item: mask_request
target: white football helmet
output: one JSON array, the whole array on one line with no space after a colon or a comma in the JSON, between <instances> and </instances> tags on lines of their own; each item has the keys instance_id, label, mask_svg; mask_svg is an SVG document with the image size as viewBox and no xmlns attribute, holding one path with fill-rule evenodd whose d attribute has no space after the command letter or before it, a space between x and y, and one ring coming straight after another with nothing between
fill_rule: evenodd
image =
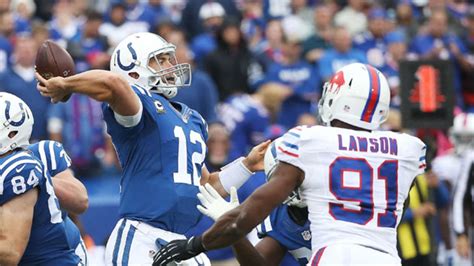
<instances>
[{"instance_id":1,"label":"white football helmet","mask_svg":"<svg viewBox=\"0 0 474 266\"><path fill-rule=\"evenodd\" d=\"M131 84L136 84L149 90L155 92L162 94L169 99L177 95L177 87L184 86L189 86L191 82L191 69L188 63L178 64L175 55L175 46L162 38L158 35L147 32L143 32L130 35L119 43L113 52L110 64L111 71L119 74L126 79ZM159 56L165 54L170 56L171 67L156 69L149 66L150 60L156 60L157 66L161 66ZM138 75L138 78L132 77Z\"/></svg>"},{"instance_id":2,"label":"white football helmet","mask_svg":"<svg viewBox=\"0 0 474 266\"><path fill-rule=\"evenodd\" d=\"M268 147L264 156L264 170L266 177L267 181L269 181L277 165L278 161L276 158L276 151L279 144L281 142L281 138L277 138ZM307 207L307 204L302 200L298 189L295 189L283 203L288 205L297 207L302 208Z\"/></svg>"},{"instance_id":3,"label":"white football helmet","mask_svg":"<svg viewBox=\"0 0 474 266\"><path fill-rule=\"evenodd\" d=\"M469 149L474 149L474 113L462 113L455 116L454 120L453 125L449 132L450 138L454 145L455 145L455 149L456 153L460 154Z\"/></svg>"},{"instance_id":4,"label":"white football helmet","mask_svg":"<svg viewBox=\"0 0 474 266\"><path fill-rule=\"evenodd\" d=\"M329 125L332 120L336 119L356 127L371 130L377 129L388 117L390 100L390 91L387 80L381 72L372 66L359 63L353 63L343 67L334 75L330 81L324 84L323 91L319 104L319 112L320 118L325 125Z\"/></svg>"},{"instance_id":5,"label":"white football helmet","mask_svg":"<svg viewBox=\"0 0 474 266\"><path fill-rule=\"evenodd\" d=\"M34 120L32 113L28 105L23 100L12 94L4 92L0 92L0 135L0 154L4 154L19 147L25 147L29 145L29 140L31 136Z\"/></svg>"}]
</instances>

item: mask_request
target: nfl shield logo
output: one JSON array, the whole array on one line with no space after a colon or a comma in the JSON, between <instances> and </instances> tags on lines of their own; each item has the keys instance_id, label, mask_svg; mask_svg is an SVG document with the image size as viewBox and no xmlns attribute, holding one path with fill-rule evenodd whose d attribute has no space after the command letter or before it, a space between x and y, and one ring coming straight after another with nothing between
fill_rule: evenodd
<instances>
[{"instance_id":1,"label":"nfl shield logo","mask_svg":"<svg viewBox=\"0 0 474 266\"><path fill-rule=\"evenodd\" d=\"M311 240L311 232L308 230L306 230L301 233L301 234L304 240L307 241Z\"/></svg>"}]
</instances>

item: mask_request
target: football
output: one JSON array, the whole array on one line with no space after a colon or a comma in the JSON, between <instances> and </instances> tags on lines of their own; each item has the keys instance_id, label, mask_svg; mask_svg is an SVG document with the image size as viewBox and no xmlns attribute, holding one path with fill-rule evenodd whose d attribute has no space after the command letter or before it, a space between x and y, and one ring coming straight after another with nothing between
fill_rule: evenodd
<instances>
[{"instance_id":1,"label":"football","mask_svg":"<svg viewBox=\"0 0 474 266\"><path fill-rule=\"evenodd\" d=\"M75 74L75 65L73 60L70 54L64 49L56 43L50 40L47 40L40 46L37 52L35 64L36 64L36 70L43 78L47 79L58 76L67 77ZM70 98L71 94L66 96L60 101L65 102Z\"/></svg>"}]
</instances>

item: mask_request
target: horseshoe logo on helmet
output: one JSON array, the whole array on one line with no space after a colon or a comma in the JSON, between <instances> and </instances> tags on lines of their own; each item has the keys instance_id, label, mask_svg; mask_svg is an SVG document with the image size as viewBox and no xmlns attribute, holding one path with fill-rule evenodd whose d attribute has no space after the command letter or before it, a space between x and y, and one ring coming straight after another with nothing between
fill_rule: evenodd
<instances>
[{"instance_id":1,"label":"horseshoe logo on helmet","mask_svg":"<svg viewBox=\"0 0 474 266\"><path fill-rule=\"evenodd\" d=\"M12 121L10 115L10 109L11 105L10 101L5 101L6 105L5 110L5 117L9 124L16 127L21 126L25 121L25 111L22 103L19 103L20 108L22 112L22 116L20 120L18 121Z\"/></svg>"},{"instance_id":2,"label":"horseshoe logo on helmet","mask_svg":"<svg viewBox=\"0 0 474 266\"><path fill-rule=\"evenodd\" d=\"M120 68L125 71L128 71L134 68L136 63L132 62L136 60L137 60L137 56L136 52L132 46L132 44L131 42L127 44L127 47L129 51L131 54L133 60L129 65L123 65L120 60L120 50L117 51L117 63Z\"/></svg>"}]
</instances>

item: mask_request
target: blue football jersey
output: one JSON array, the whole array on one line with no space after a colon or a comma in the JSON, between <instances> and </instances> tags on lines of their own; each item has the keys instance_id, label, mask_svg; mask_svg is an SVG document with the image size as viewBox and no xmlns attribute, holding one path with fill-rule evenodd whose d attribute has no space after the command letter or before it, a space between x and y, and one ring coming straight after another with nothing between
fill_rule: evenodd
<instances>
[{"instance_id":1,"label":"blue football jersey","mask_svg":"<svg viewBox=\"0 0 474 266\"><path fill-rule=\"evenodd\" d=\"M2 172L0 179L0 206L17 196L27 192L32 189L37 188L39 193L34 209L34 214L29 241L19 265L78 265L80 259L69 245L66 232L58 201L55 195L50 176L45 170L40 161L29 151L20 150L0 159L0 168Z\"/></svg>"},{"instance_id":2,"label":"blue football jersey","mask_svg":"<svg viewBox=\"0 0 474 266\"><path fill-rule=\"evenodd\" d=\"M197 223L201 216L195 205L199 203L197 196L203 164L206 152L207 126L205 122L199 114L183 104L169 101L160 95L148 91L140 87L132 86L143 106L143 112L140 122L134 127L124 127L116 121L113 111L107 104L103 104L104 119L107 124L107 131L111 136L123 169L121 183L119 214L120 218L126 218L145 222L155 227L174 232L183 234Z\"/></svg>"},{"instance_id":3,"label":"blue football jersey","mask_svg":"<svg viewBox=\"0 0 474 266\"><path fill-rule=\"evenodd\" d=\"M52 177L61 172L67 170L71 165L71 160L70 158L64 149L61 143L53 141L41 141L36 143L32 144L28 147L38 159L40 159L46 171ZM80 243L81 238L79 229L77 227L67 215L66 211L62 211L62 217L64 222L69 244L72 247L77 247Z\"/></svg>"},{"instance_id":4,"label":"blue football jersey","mask_svg":"<svg viewBox=\"0 0 474 266\"><path fill-rule=\"evenodd\" d=\"M309 220L302 226L294 222L290 217L288 213L288 206L283 204L274 210L257 228L258 235L261 239L267 236L274 239L287 249L287 250L301 265L305 265L310 261L312 253L311 250L311 237L310 224Z\"/></svg>"}]
</instances>

